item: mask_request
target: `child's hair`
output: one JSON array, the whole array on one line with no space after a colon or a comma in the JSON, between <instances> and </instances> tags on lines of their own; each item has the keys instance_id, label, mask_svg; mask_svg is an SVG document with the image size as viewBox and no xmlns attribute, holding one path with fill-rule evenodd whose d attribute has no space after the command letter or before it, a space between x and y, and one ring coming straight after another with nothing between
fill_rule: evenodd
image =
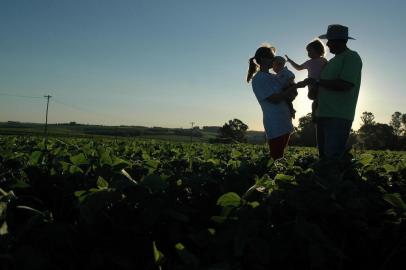
<instances>
[{"instance_id":1,"label":"child's hair","mask_svg":"<svg viewBox=\"0 0 406 270\"><path fill-rule=\"evenodd\" d=\"M286 62L285 58L281 56L275 56L274 60L273 58L273 63L276 63L284 65Z\"/></svg>"},{"instance_id":2,"label":"child's hair","mask_svg":"<svg viewBox=\"0 0 406 270\"><path fill-rule=\"evenodd\" d=\"M257 71L259 63L260 65L261 63L261 59L264 58L274 58L276 49L273 47L269 45L263 45L256 50L255 56L249 59L249 67L246 81L249 83L254 75Z\"/></svg>"},{"instance_id":3,"label":"child's hair","mask_svg":"<svg viewBox=\"0 0 406 270\"><path fill-rule=\"evenodd\" d=\"M319 39L315 39L315 40L309 43L306 47L306 49L313 48L316 53L318 53L319 56L324 56L325 54L325 48L323 44Z\"/></svg>"}]
</instances>

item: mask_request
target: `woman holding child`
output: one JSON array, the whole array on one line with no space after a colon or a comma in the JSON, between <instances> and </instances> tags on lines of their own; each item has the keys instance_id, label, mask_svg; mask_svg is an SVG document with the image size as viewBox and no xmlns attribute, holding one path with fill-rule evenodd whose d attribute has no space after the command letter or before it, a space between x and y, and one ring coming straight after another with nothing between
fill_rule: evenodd
<instances>
[{"instance_id":1,"label":"woman holding child","mask_svg":"<svg viewBox=\"0 0 406 270\"><path fill-rule=\"evenodd\" d=\"M256 50L255 56L250 59L249 64L249 68L247 76L247 82L251 81L253 91L261 107L263 114L263 123L269 145L271 157L274 159L278 159L283 157L284 151L289 141L290 135L293 131L292 118L291 112L289 108L287 100L292 96L292 92L296 90L296 88L289 89L283 91L283 85L275 74L271 74L269 70L273 65L275 48L268 46L262 46Z\"/></svg>"}]
</instances>

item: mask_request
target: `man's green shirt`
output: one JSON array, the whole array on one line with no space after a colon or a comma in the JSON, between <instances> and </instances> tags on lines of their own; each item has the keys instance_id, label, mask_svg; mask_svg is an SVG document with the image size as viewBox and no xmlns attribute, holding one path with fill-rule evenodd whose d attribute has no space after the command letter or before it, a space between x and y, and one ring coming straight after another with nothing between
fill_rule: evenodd
<instances>
[{"instance_id":1,"label":"man's green shirt","mask_svg":"<svg viewBox=\"0 0 406 270\"><path fill-rule=\"evenodd\" d=\"M340 79L352 83L354 86L349 90L338 91L320 87L318 93L318 107L316 111L316 116L321 117L331 117L347 119L353 121L360 87L361 79L362 61L357 52L348 49L337 55L330 60L322 70L320 78L322 80L331 80Z\"/></svg>"}]
</instances>

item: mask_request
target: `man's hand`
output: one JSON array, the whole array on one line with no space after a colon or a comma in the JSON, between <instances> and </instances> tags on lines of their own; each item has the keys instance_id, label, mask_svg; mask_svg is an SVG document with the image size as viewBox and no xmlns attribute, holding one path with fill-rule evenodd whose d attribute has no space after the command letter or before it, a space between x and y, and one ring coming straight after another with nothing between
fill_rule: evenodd
<instances>
[{"instance_id":1,"label":"man's hand","mask_svg":"<svg viewBox=\"0 0 406 270\"><path fill-rule=\"evenodd\" d=\"M285 99L291 100L295 99L295 98L298 94L297 90L297 86L294 84L289 87L285 89L284 89L282 93L283 93Z\"/></svg>"},{"instance_id":2,"label":"man's hand","mask_svg":"<svg viewBox=\"0 0 406 270\"><path fill-rule=\"evenodd\" d=\"M308 79L303 80L305 81L301 81L297 83L296 83L295 87L296 85L296 88L303 88L307 86L308 85L306 81Z\"/></svg>"},{"instance_id":3,"label":"man's hand","mask_svg":"<svg viewBox=\"0 0 406 270\"><path fill-rule=\"evenodd\" d=\"M307 84L305 85L315 85L317 82L317 80L313 78L307 78L303 81Z\"/></svg>"}]
</instances>

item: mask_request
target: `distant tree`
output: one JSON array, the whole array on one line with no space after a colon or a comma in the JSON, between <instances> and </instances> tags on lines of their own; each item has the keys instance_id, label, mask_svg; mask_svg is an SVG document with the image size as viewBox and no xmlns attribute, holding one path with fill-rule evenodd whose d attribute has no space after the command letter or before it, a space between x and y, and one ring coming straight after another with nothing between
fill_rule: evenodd
<instances>
[{"instance_id":1,"label":"distant tree","mask_svg":"<svg viewBox=\"0 0 406 270\"><path fill-rule=\"evenodd\" d=\"M248 128L248 126L240 120L238 119L232 119L234 120L229 120L227 124L226 122L218 131L218 137L219 139L235 141L242 142L246 142L246 132Z\"/></svg>"},{"instance_id":2,"label":"distant tree","mask_svg":"<svg viewBox=\"0 0 406 270\"><path fill-rule=\"evenodd\" d=\"M297 134L298 138L294 141L299 145L306 146L316 146L316 132L314 123L312 121L312 117L311 113L306 114L308 115L299 118L299 122L296 134Z\"/></svg>"},{"instance_id":3,"label":"distant tree","mask_svg":"<svg viewBox=\"0 0 406 270\"><path fill-rule=\"evenodd\" d=\"M378 124L363 125L358 131L358 142L362 145L367 149L379 150L388 149L393 149L396 145L396 137L394 133L393 127L386 124L376 123Z\"/></svg>"},{"instance_id":4,"label":"distant tree","mask_svg":"<svg viewBox=\"0 0 406 270\"><path fill-rule=\"evenodd\" d=\"M375 118L374 114L370 112L364 111L366 112L363 112L361 117L362 125L362 126L367 125L371 125L375 124L374 120Z\"/></svg>"},{"instance_id":5,"label":"distant tree","mask_svg":"<svg viewBox=\"0 0 406 270\"><path fill-rule=\"evenodd\" d=\"M398 112L396 112L392 114L391 118L390 125L393 129L393 131L396 136L400 136L402 132L402 113Z\"/></svg>"},{"instance_id":6,"label":"distant tree","mask_svg":"<svg viewBox=\"0 0 406 270\"><path fill-rule=\"evenodd\" d=\"M403 136L406 136L406 114L402 114L401 119L402 126L402 130Z\"/></svg>"}]
</instances>

